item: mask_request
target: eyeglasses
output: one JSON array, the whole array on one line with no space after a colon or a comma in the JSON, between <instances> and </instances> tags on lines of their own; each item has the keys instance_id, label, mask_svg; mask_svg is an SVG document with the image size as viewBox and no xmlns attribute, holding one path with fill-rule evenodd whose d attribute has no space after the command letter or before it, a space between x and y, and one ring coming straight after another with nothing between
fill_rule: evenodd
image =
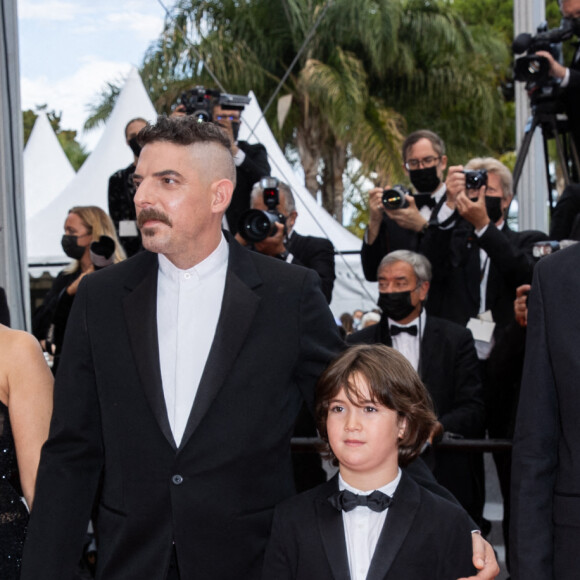
<instances>
[{"instance_id":1,"label":"eyeglasses","mask_svg":"<svg viewBox=\"0 0 580 580\"><path fill-rule=\"evenodd\" d=\"M422 159L409 159L405 164L406 170L415 170L419 168L429 168L434 166L441 158L441 156L428 156Z\"/></svg>"}]
</instances>

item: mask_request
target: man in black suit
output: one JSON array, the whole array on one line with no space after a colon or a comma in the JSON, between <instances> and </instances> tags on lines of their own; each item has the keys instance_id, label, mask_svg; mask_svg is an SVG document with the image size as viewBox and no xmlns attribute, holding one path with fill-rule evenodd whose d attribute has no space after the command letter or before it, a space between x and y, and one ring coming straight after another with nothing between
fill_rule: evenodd
<instances>
[{"instance_id":1,"label":"man in black suit","mask_svg":"<svg viewBox=\"0 0 580 580\"><path fill-rule=\"evenodd\" d=\"M315 381L329 359L343 346L314 272L245 250L221 231L222 218L233 194L235 170L228 139L216 125L187 117L161 120L140 132L141 153L135 173L137 218L146 250L122 263L90 275L81 283L71 315L56 383L54 412L49 439L42 452L33 515L30 521L22 571L23 580L69 580L80 553L86 526L95 502L98 545L97 580L126 580L130 578L225 580L258 578L274 505L294 493L289 449L293 425L303 401L312 404Z\"/></svg>"},{"instance_id":2,"label":"man in black suit","mask_svg":"<svg viewBox=\"0 0 580 580\"><path fill-rule=\"evenodd\" d=\"M565 67L555 60L551 53L547 51L539 51L535 54L545 57L549 62L551 76L558 80L562 89L561 96L569 122L569 127L575 142L578 153L580 154L580 111L578 107L578 101L580 98L580 49L577 48L570 67ZM578 37L580 34L580 0L559 0L560 8L563 18L569 21L574 32Z\"/></svg>"},{"instance_id":3,"label":"man in black suit","mask_svg":"<svg viewBox=\"0 0 580 580\"><path fill-rule=\"evenodd\" d=\"M474 158L465 166L450 166L447 178L448 197L455 203L458 215L453 227L446 230L433 226L425 234L423 248L435 271L439 272L443 291L440 309L440 316L472 329L482 373L486 411L486 424L492 437L505 433L509 427L498 423L509 417L501 405L505 398L497 390L502 383L494 379L510 369L489 366L501 361L501 357L490 357L495 344L502 342L505 330L514 319L513 303L518 287L531 281L535 260L533 256L533 243L546 240L547 236L542 232L530 230L518 232L511 231L507 223L507 213L513 196L511 171L499 161L491 158ZM502 490L509 490L510 468L505 455L493 454ZM476 171L487 170L487 185L476 189L466 188L465 170ZM509 497L504 493L504 517L509 516Z\"/></svg>"},{"instance_id":4,"label":"man in black suit","mask_svg":"<svg viewBox=\"0 0 580 580\"><path fill-rule=\"evenodd\" d=\"M580 497L578 493L580 478L580 424L578 413L580 406L580 391L577 386L580 375L580 358L577 351L580 325L579 313L576 307L580 290L580 245L576 245L540 260L534 274L529 302L525 360L514 439L512 470L511 571L513 580L570 580L578 578L580 566Z\"/></svg>"},{"instance_id":5,"label":"man in black suit","mask_svg":"<svg viewBox=\"0 0 580 580\"><path fill-rule=\"evenodd\" d=\"M399 250L389 254L380 262L378 277L380 297L378 303L382 310L381 320L378 324L349 335L346 341L351 344L368 343L380 343L393 347L406 356L420 376L432 397L439 423L431 436L431 442L445 433L449 436L479 437L483 435L484 412L482 387L477 358L471 333L467 329L448 321L427 315L423 308L428 293L431 276L431 267L428 260L420 254L406 250ZM481 523L484 495L474 462L473 456L445 451L437 451L435 455L435 466L434 473L439 483L449 489L477 523Z\"/></svg>"},{"instance_id":6,"label":"man in black suit","mask_svg":"<svg viewBox=\"0 0 580 580\"><path fill-rule=\"evenodd\" d=\"M213 109L212 120L221 126L227 134L231 143L231 150L236 167L236 178L235 187L231 202L226 211L226 217L229 229L232 234L236 233L240 215L250 207L250 196L253 185L263 177L270 175L270 167L265 147L261 143L251 144L245 141L238 141L238 136L241 114L240 110L223 109L220 105L215 105Z\"/></svg>"},{"instance_id":7,"label":"man in black suit","mask_svg":"<svg viewBox=\"0 0 580 580\"><path fill-rule=\"evenodd\" d=\"M127 145L131 148L134 156L133 162L127 167L116 172L109 178L108 193L108 204L109 214L113 222L120 241L128 257L132 256L141 249L141 239L136 224L136 217L134 201L135 189L133 182L133 176L138 159L140 149L136 139L138 133L148 122L142 118L134 118L128 122L125 128L125 136Z\"/></svg>"},{"instance_id":8,"label":"man in black suit","mask_svg":"<svg viewBox=\"0 0 580 580\"><path fill-rule=\"evenodd\" d=\"M268 237L262 241L253 243L253 248L261 253L315 270L320 277L322 290L328 302L331 302L334 281L336 277L335 272L334 247L329 239L312 236L303 236L294 231L294 226L298 215L293 194L290 187L282 182L278 182L279 203L276 209L284 218L284 223L276 222L276 234ZM264 192L263 185L259 182L254 185L251 195L251 208L266 212L268 208L264 201ZM247 244L243 237L238 233L236 237L241 244Z\"/></svg>"}]
</instances>

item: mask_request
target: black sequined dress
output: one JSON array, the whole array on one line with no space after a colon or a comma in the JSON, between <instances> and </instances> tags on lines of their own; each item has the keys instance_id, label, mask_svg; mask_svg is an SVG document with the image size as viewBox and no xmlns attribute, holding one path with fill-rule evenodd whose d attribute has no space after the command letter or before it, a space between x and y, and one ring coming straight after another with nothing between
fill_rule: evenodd
<instances>
[{"instance_id":1,"label":"black sequined dress","mask_svg":"<svg viewBox=\"0 0 580 580\"><path fill-rule=\"evenodd\" d=\"M9 419L8 409L0 400L0 580L18 580L22 551L28 518L28 513L13 482L17 477L17 467L14 442Z\"/></svg>"}]
</instances>

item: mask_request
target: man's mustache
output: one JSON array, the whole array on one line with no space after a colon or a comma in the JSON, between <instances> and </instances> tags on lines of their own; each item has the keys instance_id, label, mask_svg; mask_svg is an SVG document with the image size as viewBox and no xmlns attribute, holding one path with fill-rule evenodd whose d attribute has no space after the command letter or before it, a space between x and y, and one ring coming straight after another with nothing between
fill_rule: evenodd
<instances>
[{"instance_id":1,"label":"man's mustache","mask_svg":"<svg viewBox=\"0 0 580 580\"><path fill-rule=\"evenodd\" d=\"M148 208L141 211L137 219L137 224L139 228L142 228L147 221L151 220L155 220L165 224L172 228L172 223L169 217L165 214L158 210L152 208Z\"/></svg>"}]
</instances>

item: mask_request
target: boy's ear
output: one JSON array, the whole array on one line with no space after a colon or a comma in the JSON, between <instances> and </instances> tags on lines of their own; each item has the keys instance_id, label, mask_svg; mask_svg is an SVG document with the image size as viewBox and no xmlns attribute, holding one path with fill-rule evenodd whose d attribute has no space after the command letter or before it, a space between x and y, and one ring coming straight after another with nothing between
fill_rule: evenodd
<instances>
[{"instance_id":1,"label":"boy's ear","mask_svg":"<svg viewBox=\"0 0 580 580\"><path fill-rule=\"evenodd\" d=\"M403 439L406 433L407 425L407 421L406 417L402 417L399 421L399 424L398 439Z\"/></svg>"}]
</instances>

